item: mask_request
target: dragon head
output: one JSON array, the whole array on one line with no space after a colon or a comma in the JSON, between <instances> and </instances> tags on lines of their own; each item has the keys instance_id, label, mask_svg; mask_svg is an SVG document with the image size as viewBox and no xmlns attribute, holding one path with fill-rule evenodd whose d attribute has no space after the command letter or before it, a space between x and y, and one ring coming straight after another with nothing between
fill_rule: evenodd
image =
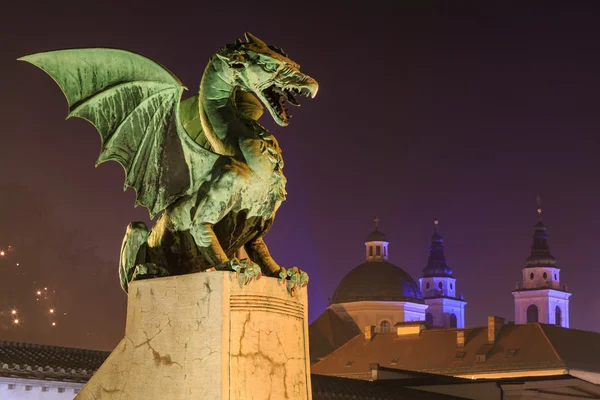
<instances>
[{"instance_id":1,"label":"dragon head","mask_svg":"<svg viewBox=\"0 0 600 400\"><path fill-rule=\"evenodd\" d=\"M238 39L235 44L229 45L219 50L216 55L223 65L234 84L244 92L251 93L258 97L269 111L275 122L282 126L286 126L289 122L290 115L286 107L286 101L295 106L300 106L293 95L302 95L313 98L317 95L318 83L312 78L300 72L300 66L290 59L281 49L271 46L249 33L245 33L246 43Z\"/></svg>"}]
</instances>

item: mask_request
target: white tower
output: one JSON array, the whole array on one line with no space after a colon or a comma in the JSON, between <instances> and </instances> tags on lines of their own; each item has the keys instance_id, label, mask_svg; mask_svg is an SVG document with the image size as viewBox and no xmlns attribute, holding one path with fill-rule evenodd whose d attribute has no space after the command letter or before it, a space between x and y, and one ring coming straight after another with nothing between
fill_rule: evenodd
<instances>
[{"instance_id":1,"label":"white tower","mask_svg":"<svg viewBox=\"0 0 600 400\"><path fill-rule=\"evenodd\" d=\"M466 304L461 295L456 296L456 280L453 276L452 268L448 265L445 257L443 239L439 231L438 220L434 219L435 226L431 244L429 257L427 266L423 270L423 278L419 279L420 287L425 303L429 306L426 315L426 322L430 325L435 327L454 328L464 328L464 321L465 317L464 308Z\"/></svg>"},{"instance_id":2,"label":"white tower","mask_svg":"<svg viewBox=\"0 0 600 400\"><path fill-rule=\"evenodd\" d=\"M568 291L565 284L561 289L560 278L560 270L556 264L556 260L550 253L547 237L547 230L542 221L541 214L540 201L538 196L537 221L534 231L531 254L527 259L526 265L522 270L522 285L517 284L517 289L513 291L515 307L515 321L517 324L534 323L538 322L569 328L569 299L571 295Z\"/></svg>"}]
</instances>

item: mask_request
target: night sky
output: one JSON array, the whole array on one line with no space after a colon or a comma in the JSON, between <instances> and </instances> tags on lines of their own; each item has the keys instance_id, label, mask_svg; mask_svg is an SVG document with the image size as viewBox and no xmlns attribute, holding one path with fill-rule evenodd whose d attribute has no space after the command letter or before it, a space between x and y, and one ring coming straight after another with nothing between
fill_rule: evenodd
<instances>
[{"instance_id":1,"label":"night sky","mask_svg":"<svg viewBox=\"0 0 600 400\"><path fill-rule=\"evenodd\" d=\"M145 208L134 208L134 190L123 191L123 168L115 162L93 167L101 146L98 134L90 123L77 119L66 121L67 104L57 85L41 71L15 59L26 54L62 48L85 47L117 47L141 53L167 66L195 94L207 60L218 48L249 31L284 50L321 84L314 100L305 99L287 128L275 127L267 115L261 120L278 139L284 153L289 195L266 239L274 258L284 266L296 265L310 273L309 298L311 322L324 310L340 278L364 260L364 241L377 215L390 241L390 260L417 279L426 264L434 218L439 218L448 258L467 304L466 326L485 325L488 314L514 319L512 294L531 246L537 193L541 196L551 249L562 270L562 279L571 292L571 328L600 331L600 308L599 197L600 64L598 11L580 8L550 7L547 2L509 7L460 2L431 2L410 8L371 7L366 9L316 7L308 3L218 2L213 7L200 2L165 2L162 7L113 1L41 4L12 1L0 14L0 249L15 249L0 259L0 339L111 350L124 334L126 296L119 287L117 261L126 225L133 220L149 220ZM17 308L20 324L12 325L11 308Z\"/></svg>"}]
</instances>

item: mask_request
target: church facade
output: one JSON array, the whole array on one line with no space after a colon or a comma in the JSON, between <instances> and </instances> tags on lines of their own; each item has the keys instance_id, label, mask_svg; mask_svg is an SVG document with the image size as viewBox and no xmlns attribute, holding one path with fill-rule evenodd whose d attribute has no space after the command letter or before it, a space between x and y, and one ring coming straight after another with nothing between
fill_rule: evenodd
<instances>
[{"instance_id":1,"label":"church facade","mask_svg":"<svg viewBox=\"0 0 600 400\"><path fill-rule=\"evenodd\" d=\"M394 332L398 325L421 321L426 322L430 327L443 328L464 328L466 302L461 295L457 295L456 279L451 268L446 261L443 239L440 233L438 219L434 220L434 227L427 265L423 270L423 275L417 282L403 269L389 262L389 242L385 234L378 229L376 218L376 229L367 236L365 243L365 262L349 271L339 283L328 307L310 326L311 357L314 362L342 345L368 327L372 334Z\"/></svg>"},{"instance_id":2,"label":"church facade","mask_svg":"<svg viewBox=\"0 0 600 400\"><path fill-rule=\"evenodd\" d=\"M444 240L439 229L439 221L435 219L427 263L417 284L413 278L403 270L389 262L389 241L377 227L366 239L366 261L349 272L340 282L329 306L324 313L310 325L311 361L316 362L344 344L357 335L368 331L370 335L392 332L404 325L417 321L423 321L427 329L465 329L466 302L458 289L454 270L446 260ZM514 300L514 324L542 323L569 329L569 299L571 294L561 280L561 271L549 249L547 229L541 218L541 210L538 197L537 220L534 226L533 241L531 252L522 269L522 279L512 293Z\"/></svg>"}]
</instances>

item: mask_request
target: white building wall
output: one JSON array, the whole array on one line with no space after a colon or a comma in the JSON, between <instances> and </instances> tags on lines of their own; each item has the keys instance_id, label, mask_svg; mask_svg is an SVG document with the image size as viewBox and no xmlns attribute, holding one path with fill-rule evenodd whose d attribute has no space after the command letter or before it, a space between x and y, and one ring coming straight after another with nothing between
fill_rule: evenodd
<instances>
[{"instance_id":1,"label":"white building wall","mask_svg":"<svg viewBox=\"0 0 600 400\"><path fill-rule=\"evenodd\" d=\"M560 289L560 269L548 267L528 267L522 269L523 286L522 287L526 289L530 289L541 288L546 286L555 289Z\"/></svg>"},{"instance_id":2,"label":"white building wall","mask_svg":"<svg viewBox=\"0 0 600 400\"><path fill-rule=\"evenodd\" d=\"M375 325L378 331L383 321L388 321L392 328L397 322L420 321L425 321L425 312L429 306L425 304L406 302L378 301L361 301L357 302L353 302L333 304L328 307L332 310L344 320L353 320L359 329L363 330L366 325Z\"/></svg>"},{"instance_id":3,"label":"white building wall","mask_svg":"<svg viewBox=\"0 0 600 400\"><path fill-rule=\"evenodd\" d=\"M431 299L425 299L425 302L429 307L426 312L432 314L433 318L433 325L437 327L451 328L451 315L454 314L457 320L456 328L465 328L465 308L466 302L460 300L445 298L433 298Z\"/></svg>"},{"instance_id":4,"label":"white building wall","mask_svg":"<svg viewBox=\"0 0 600 400\"><path fill-rule=\"evenodd\" d=\"M441 296L452 297L456 297L456 279L447 277L425 277L419 279L421 294L422 292L423 297L432 297Z\"/></svg>"},{"instance_id":5,"label":"white building wall","mask_svg":"<svg viewBox=\"0 0 600 400\"><path fill-rule=\"evenodd\" d=\"M84 385L83 383L76 383L55 381L51 381L28 379L10 378L0 377L0 400L73 400Z\"/></svg>"},{"instance_id":6,"label":"white building wall","mask_svg":"<svg viewBox=\"0 0 600 400\"><path fill-rule=\"evenodd\" d=\"M539 289L541 290L521 291L517 291L513 292L515 307L515 323L519 324L523 324L527 323L527 310L529 306L533 304L538 307L538 322L549 324L556 324L556 306L560 307L562 319L561 324L562 327L569 328L570 324L569 309L569 300L571 293L550 289Z\"/></svg>"}]
</instances>

